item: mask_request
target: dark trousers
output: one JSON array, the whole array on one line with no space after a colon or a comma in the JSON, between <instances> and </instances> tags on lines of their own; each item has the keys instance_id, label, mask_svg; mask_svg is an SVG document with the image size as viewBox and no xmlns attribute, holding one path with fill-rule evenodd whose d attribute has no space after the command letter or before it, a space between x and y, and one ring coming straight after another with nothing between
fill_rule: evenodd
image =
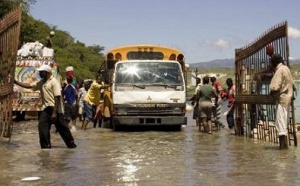
<instances>
[{"instance_id":1,"label":"dark trousers","mask_svg":"<svg viewBox=\"0 0 300 186\"><path fill-rule=\"evenodd\" d=\"M234 108L231 108L226 117L228 125L228 126L231 130L234 126Z\"/></svg>"},{"instance_id":2,"label":"dark trousers","mask_svg":"<svg viewBox=\"0 0 300 186\"><path fill-rule=\"evenodd\" d=\"M40 144L41 148L51 148L50 131L52 122L51 118L53 111L53 107L47 107L40 113L38 127ZM68 147L74 144L74 139L68 127L66 122L65 122L63 114L57 114L57 118L54 124L58 133L59 133L61 137L64 141L67 146Z\"/></svg>"}]
</instances>

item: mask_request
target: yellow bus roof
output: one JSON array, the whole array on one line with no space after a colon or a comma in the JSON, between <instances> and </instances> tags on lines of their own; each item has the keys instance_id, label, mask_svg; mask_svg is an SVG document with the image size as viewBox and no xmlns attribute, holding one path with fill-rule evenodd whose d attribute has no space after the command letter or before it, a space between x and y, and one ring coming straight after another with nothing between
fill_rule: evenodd
<instances>
[{"instance_id":1,"label":"yellow bus roof","mask_svg":"<svg viewBox=\"0 0 300 186\"><path fill-rule=\"evenodd\" d=\"M116 47L111 49L106 52L106 56L108 53L121 52L133 50L134 51L142 50L142 51L146 49L149 50L150 48L154 51L158 51L163 50L166 52L166 51L170 51L170 52L178 54L182 54L182 52L177 49L170 47L163 46L159 45L143 44L139 45L132 45Z\"/></svg>"}]
</instances>

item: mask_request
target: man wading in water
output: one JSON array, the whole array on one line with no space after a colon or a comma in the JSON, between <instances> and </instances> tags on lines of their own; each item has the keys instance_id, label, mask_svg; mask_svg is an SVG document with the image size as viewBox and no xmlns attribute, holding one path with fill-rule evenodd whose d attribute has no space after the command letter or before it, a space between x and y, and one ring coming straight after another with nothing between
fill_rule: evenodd
<instances>
[{"instance_id":1,"label":"man wading in water","mask_svg":"<svg viewBox=\"0 0 300 186\"><path fill-rule=\"evenodd\" d=\"M287 129L289 118L291 102L293 95L293 81L291 73L289 67L283 64L283 60L280 54L273 54L271 58L271 64L274 71L275 72L272 78L270 85L270 95L271 95L275 98L277 106L276 113L275 125L278 132L279 136L280 149L287 149L288 147L288 141L287 136L288 132Z\"/></svg>"}]
</instances>

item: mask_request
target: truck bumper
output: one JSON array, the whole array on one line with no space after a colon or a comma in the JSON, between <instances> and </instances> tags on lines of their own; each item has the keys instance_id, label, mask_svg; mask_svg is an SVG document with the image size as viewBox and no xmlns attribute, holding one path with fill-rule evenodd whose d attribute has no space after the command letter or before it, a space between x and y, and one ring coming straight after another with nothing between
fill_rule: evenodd
<instances>
[{"instance_id":1,"label":"truck bumper","mask_svg":"<svg viewBox=\"0 0 300 186\"><path fill-rule=\"evenodd\" d=\"M116 125L132 125L149 126L168 125L186 125L187 123L187 117L181 116L159 116L161 117L155 116L114 116L112 119L113 124Z\"/></svg>"}]
</instances>

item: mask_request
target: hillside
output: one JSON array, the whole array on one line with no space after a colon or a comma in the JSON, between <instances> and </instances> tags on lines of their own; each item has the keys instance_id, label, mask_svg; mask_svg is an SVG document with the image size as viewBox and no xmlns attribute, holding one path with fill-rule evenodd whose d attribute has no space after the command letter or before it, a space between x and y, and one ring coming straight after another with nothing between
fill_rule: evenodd
<instances>
[{"instance_id":1,"label":"hillside","mask_svg":"<svg viewBox=\"0 0 300 186\"><path fill-rule=\"evenodd\" d=\"M193 63L189 64L191 68L234 68L234 59L218 59L214 60L206 62Z\"/></svg>"},{"instance_id":2,"label":"hillside","mask_svg":"<svg viewBox=\"0 0 300 186\"><path fill-rule=\"evenodd\" d=\"M218 59L214 60L206 62L193 63L189 64L191 68L234 68L234 59ZM290 62L291 66L296 65L300 65L300 59L295 59L297 60L290 60Z\"/></svg>"}]
</instances>

